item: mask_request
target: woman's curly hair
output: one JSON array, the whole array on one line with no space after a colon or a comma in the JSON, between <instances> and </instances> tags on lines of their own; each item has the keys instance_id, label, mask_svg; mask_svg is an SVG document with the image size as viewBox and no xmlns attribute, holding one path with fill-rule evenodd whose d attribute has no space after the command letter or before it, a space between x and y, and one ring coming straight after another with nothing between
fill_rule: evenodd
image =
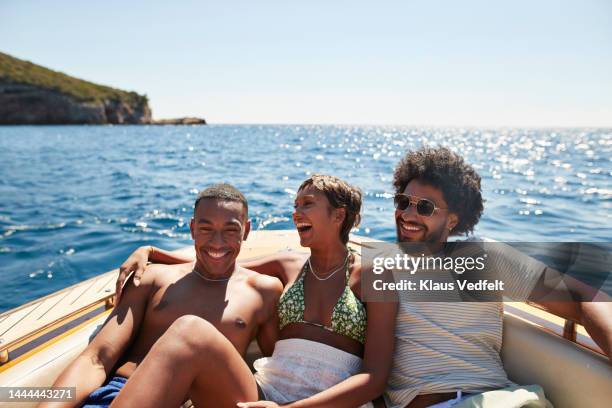
<instances>
[{"instance_id":1,"label":"woman's curly hair","mask_svg":"<svg viewBox=\"0 0 612 408\"><path fill-rule=\"evenodd\" d=\"M451 212L456 213L459 219L457 225L453 230L453 234L467 234L472 231L479 220L483 211L483 199L481 193L481 179L472 166L466 163L462 157L445 147L424 147L415 151L409 151L397 166L394 172L393 185L397 193L403 192L410 181L415 179L423 183L437 188L441 190Z\"/></svg>"}]
</instances>

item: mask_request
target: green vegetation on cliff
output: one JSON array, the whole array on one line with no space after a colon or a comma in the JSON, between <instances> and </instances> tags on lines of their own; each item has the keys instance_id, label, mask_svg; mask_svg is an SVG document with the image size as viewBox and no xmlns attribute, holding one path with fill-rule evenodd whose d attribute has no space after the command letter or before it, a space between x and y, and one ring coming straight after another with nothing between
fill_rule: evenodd
<instances>
[{"instance_id":1,"label":"green vegetation on cliff","mask_svg":"<svg viewBox=\"0 0 612 408\"><path fill-rule=\"evenodd\" d=\"M134 92L128 92L78 79L62 73L48 69L25 60L21 60L0 52L0 82L3 81L26 84L57 91L68 95L82 102L101 102L107 100L111 100L133 104L144 104L148 103L146 95L141 95Z\"/></svg>"}]
</instances>

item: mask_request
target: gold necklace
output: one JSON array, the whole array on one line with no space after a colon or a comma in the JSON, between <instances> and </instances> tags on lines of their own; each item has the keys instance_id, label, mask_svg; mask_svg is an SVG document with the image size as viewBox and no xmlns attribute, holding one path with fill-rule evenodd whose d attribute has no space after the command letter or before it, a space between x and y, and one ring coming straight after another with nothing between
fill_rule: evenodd
<instances>
[{"instance_id":1,"label":"gold necklace","mask_svg":"<svg viewBox=\"0 0 612 408\"><path fill-rule=\"evenodd\" d=\"M319 277L315 272L313 267L312 266L311 261L311 257L308 258L308 265L310 270L312 274L316 279L320 281L324 281L329 279L339 271L345 269L348 265L348 263L350 255L350 251L347 251L347 255L344 262L337 268L330 273L330 274L323 278Z\"/></svg>"}]
</instances>

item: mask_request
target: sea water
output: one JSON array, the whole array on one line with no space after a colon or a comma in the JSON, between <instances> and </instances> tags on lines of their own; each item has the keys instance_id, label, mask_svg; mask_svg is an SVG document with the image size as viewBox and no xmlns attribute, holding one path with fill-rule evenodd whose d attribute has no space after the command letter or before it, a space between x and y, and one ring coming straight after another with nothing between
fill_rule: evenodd
<instances>
[{"instance_id":1,"label":"sea water","mask_svg":"<svg viewBox=\"0 0 612 408\"><path fill-rule=\"evenodd\" d=\"M475 234L502 241L610 241L612 237L612 129L483 129L347 126L212 125L206 126L0 126L0 312L117 267L136 247L146 244L172 249L190 245L189 222L197 192L212 183L229 182L243 191L248 198L254 230L292 229L293 196L302 181L313 173L335 174L360 187L364 193L363 223L353 232L383 240L394 240L392 171L406 151L425 145L446 145L462 155L481 175L486 208Z\"/></svg>"}]
</instances>

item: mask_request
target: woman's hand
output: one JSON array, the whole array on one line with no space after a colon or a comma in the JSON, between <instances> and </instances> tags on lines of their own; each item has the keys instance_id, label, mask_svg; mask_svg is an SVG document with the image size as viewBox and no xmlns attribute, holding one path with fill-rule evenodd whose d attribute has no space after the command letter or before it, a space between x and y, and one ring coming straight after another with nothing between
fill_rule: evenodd
<instances>
[{"instance_id":1,"label":"woman's hand","mask_svg":"<svg viewBox=\"0 0 612 408\"><path fill-rule=\"evenodd\" d=\"M237 407L242 408L281 408L284 406L281 406L274 402L270 401L265 401L261 400L263 401L237 403Z\"/></svg>"},{"instance_id":2,"label":"woman's hand","mask_svg":"<svg viewBox=\"0 0 612 408\"><path fill-rule=\"evenodd\" d=\"M119 268L119 275L116 284L116 293L115 304L119 303L124 284L132 272L134 273L134 285L138 287L143 274L147 265L147 264L151 250L151 246L143 246L135 250Z\"/></svg>"}]
</instances>

